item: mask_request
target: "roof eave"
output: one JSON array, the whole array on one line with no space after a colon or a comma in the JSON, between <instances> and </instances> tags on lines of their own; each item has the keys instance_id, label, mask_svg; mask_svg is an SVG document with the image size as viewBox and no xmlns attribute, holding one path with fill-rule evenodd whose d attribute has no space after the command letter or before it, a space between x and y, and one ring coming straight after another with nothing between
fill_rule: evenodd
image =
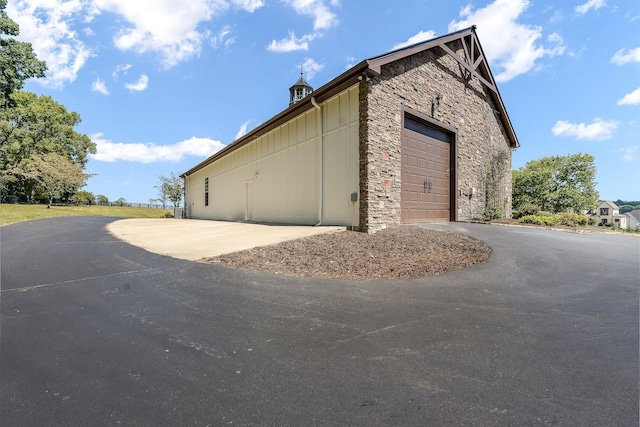
<instances>
[{"instance_id":1,"label":"roof eave","mask_svg":"<svg viewBox=\"0 0 640 427\"><path fill-rule=\"evenodd\" d=\"M318 102L322 102L358 82L363 73L368 72L368 65L367 61L363 61L314 91L308 96L301 100L252 130L245 135L229 144L211 156L192 168L180 175L183 178L192 174L212 163L227 154L258 138L278 126L312 108L314 108L311 99L315 98Z\"/></svg>"},{"instance_id":2,"label":"roof eave","mask_svg":"<svg viewBox=\"0 0 640 427\"><path fill-rule=\"evenodd\" d=\"M308 110L313 108L312 99L322 102L361 80L364 74L371 76L380 75L382 71L382 66L414 54L431 49L464 37L472 35L475 37L475 26L471 27L392 51L382 55L365 60L356 65L316 90L309 95L243 136L228 145L202 162L181 175L181 177L189 176L218 159L250 142L289 120ZM488 65L482 69L492 88L488 91L493 100L507 134L511 148L518 148L520 145L490 69ZM483 56L482 46L477 42Z\"/></svg>"}]
</instances>

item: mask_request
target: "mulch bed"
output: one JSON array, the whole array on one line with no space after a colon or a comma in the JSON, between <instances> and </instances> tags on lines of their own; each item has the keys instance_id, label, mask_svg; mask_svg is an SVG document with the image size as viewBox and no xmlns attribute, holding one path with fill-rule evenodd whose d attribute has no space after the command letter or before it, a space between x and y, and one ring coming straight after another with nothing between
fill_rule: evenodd
<instances>
[{"instance_id":1,"label":"mulch bed","mask_svg":"<svg viewBox=\"0 0 640 427\"><path fill-rule=\"evenodd\" d=\"M486 244L466 236L439 230L412 226L396 226L371 234L347 231L318 235L205 259L199 261L230 267L302 277L316 277L351 280L394 279L406 279L440 274L470 266L485 261L492 251Z\"/></svg>"}]
</instances>

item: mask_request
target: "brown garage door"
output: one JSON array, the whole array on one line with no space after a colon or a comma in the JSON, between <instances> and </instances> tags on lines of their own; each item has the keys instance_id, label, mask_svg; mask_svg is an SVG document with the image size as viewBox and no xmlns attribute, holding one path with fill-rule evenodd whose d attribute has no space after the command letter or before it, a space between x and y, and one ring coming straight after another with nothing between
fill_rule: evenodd
<instances>
[{"instance_id":1,"label":"brown garage door","mask_svg":"<svg viewBox=\"0 0 640 427\"><path fill-rule=\"evenodd\" d=\"M405 117L405 125L401 135L402 143L401 151L402 159L401 174L402 172L401 197L401 219L403 223L420 222L431 222L450 221L450 144L452 136L442 131L432 128L416 119Z\"/></svg>"}]
</instances>

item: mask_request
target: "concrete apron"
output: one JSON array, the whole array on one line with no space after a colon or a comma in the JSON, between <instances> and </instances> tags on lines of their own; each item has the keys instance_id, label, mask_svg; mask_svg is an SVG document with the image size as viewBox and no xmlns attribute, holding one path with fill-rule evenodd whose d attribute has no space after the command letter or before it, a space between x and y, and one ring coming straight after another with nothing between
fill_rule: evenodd
<instances>
[{"instance_id":1,"label":"concrete apron","mask_svg":"<svg viewBox=\"0 0 640 427\"><path fill-rule=\"evenodd\" d=\"M345 230L345 227L335 226L321 226L317 227L294 225L274 225L190 219L124 219L107 224L107 230L116 237L128 243L145 249L151 252L176 258L194 261L206 257L211 257L248 249L259 246L269 245L308 236Z\"/></svg>"}]
</instances>

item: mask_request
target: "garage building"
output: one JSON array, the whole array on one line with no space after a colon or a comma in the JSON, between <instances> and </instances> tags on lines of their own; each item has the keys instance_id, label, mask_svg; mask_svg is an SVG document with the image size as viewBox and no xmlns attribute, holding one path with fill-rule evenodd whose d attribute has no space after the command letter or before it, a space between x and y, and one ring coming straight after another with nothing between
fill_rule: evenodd
<instances>
[{"instance_id":1,"label":"garage building","mask_svg":"<svg viewBox=\"0 0 640 427\"><path fill-rule=\"evenodd\" d=\"M346 225L365 232L374 232L399 223L457 221L470 220L484 215L511 217L511 153L519 144L475 30L471 27L362 61L320 88L313 90L302 76L290 89L290 106L282 112L183 174L185 182L185 213L190 218L301 224Z\"/></svg>"}]
</instances>

